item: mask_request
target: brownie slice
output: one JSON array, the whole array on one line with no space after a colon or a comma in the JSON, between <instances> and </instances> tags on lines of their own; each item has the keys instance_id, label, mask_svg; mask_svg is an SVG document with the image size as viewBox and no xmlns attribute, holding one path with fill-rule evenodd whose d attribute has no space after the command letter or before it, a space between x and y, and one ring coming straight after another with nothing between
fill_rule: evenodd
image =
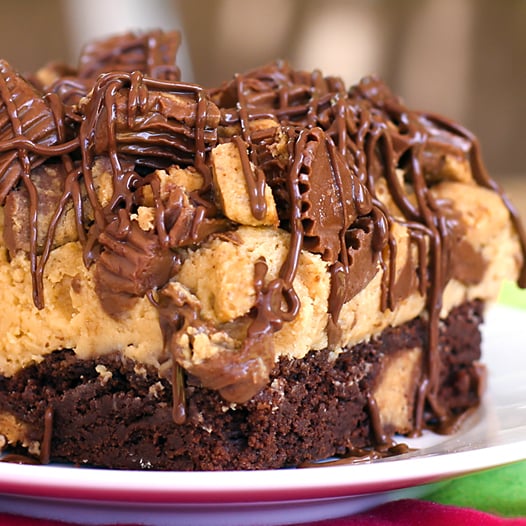
<instances>
[{"instance_id":1,"label":"brownie slice","mask_svg":"<svg viewBox=\"0 0 526 526\"><path fill-rule=\"evenodd\" d=\"M31 440L45 443L46 416L52 411L51 442L49 452L39 452L54 461L113 468L173 470L268 469L299 465L304 462L348 453L375 443L377 431L373 428L369 400L381 380L383 368L408 350L422 345L426 338L426 323L420 318L398 327L387 329L379 336L351 348L334 358L328 350L311 353L303 360L281 358L274 368L269 385L245 404L227 404L216 391L204 388L191 375L185 378L186 421L181 424L174 423L171 381L154 371L114 353L96 360L78 360L71 350L54 351L40 363L26 368L11 378L2 378L0 384L0 405L29 427ZM440 325L440 401L453 418L479 402L479 369L476 364L480 354L482 307L480 302L471 302L455 309ZM408 385L411 396L416 397L415 386ZM426 423L434 425L432 417Z\"/></svg>"}]
</instances>

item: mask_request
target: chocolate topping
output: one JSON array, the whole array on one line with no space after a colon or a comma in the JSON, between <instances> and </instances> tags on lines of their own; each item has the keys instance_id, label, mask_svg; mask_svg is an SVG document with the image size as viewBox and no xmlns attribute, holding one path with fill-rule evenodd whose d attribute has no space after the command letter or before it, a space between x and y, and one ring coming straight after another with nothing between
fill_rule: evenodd
<instances>
[{"instance_id":1,"label":"chocolate topping","mask_svg":"<svg viewBox=\"0 0 526 526\"><path fill-rule=\"evenodd\" d=\"M325 134L321 128L312 128L304 139L299 179L301 198L301 220L305 236L304 247L312 252L320 253L325 260L332 262L336 261L342 248L342 236L354 222L358 215L369 213L372 207L369 194L362 188L360 183L345 164L334 144ZM356 197L355 187L359 187L359 200Z\"/></svg>"},{"instance_id":2,"label":"chocolate topping","mask_svg":"<svg viewBox=\"0 0 526 526\"><path fill-rule=\"evenodd\" d=\"M225 218L215 217L207 217L211 212L213 205L202 200L196 192L188 192L183 188L175 184L170 185L165 191L166 195L162 196L160 180L154 172L153 177L149 179L150 187L153 195L156 212L155 217L155 229L162 245L174 249L181 247L189 247L200 243L211 235L229 230L233 227Z\"/></svg>"},{"instance_id":3,"label":"chocolate topping","mask_svg":"<svg viewBox=\"0 0 526 526\"><path fill-rule=\"evenodd\" d=\"M484 169L475 137L459 126L435 115L411 111L378 79L368 77L347 92L342 80L315 72L297 72L281 61L239 76L218 88L208 90L180 81L174 58L179 44L179 33L154 32L143 35L126 34L86 47L77 72L55 70L52 84L34 82L47 96L17 75L7 63L0 61L0 204L6 204L5 240L10 252L27 251L31 260L36 306L43 307L42 273L51 248L70 239L60 237L62 222L72 213L77 238L83 244L86 265L94 265L99 295L107 311L117 316L140 296L148 295L158 309L167 355L173 358L174 419L184 421L183 368L230 401L245 402L267 382L276 356L271 335L296 317L301 304L293 286L302 249L314 252L330 263L331 283L328 330L330 346L338 345L338 319L342 307L383 270L381 309L392 309L416 288L427 298L428 324L427 349L415 415L416 428L420 430L426 406L441 420L448 417L437 396L438 376L437 339L443 289L451 275L466 283L476 283L483 275L485 263L463 240L462 225L452 217L448 204L433 197L432 186L442 178L448 158L469 165L474 181L503 195L524 245L524 233L514 209ZM221 328L235 340L235 345L200 363L190 363L178 340L190 329L212 333L215 329L201 319L198 305L169 287L186 248L195 246L214 234L235 236L236 225L225 219L216 203L210 165L210 152L219 142L234 141L240 154L253 216L258 220L266 214L265 184L269 184L278 207L279 226L290 233L289 249L277 278L267 281L265 260L258 261L254 267L255 303L248 314ZM173 165L195 168L204 182L198 190L188 190L175 184L163 193L154 170ZM403 269L396 268L397 245L393 232L397 223L409 230L409 256ZM111 179L112 195L104 203L97 189L95 164L103 158ZM137 221L148 187L152 197L153 220L146 228ZM385 188L398 211L394 213L383 203L379 188ZM42 184L40 174L55 170L56 180ZM252 125L263 118L274 124L262 129ZM460 251L448 257L454 243ZM467 266L465 254L477 264ZM520 282L526 284L525 267ZM279 140L285 150L277 153Z\"/></svg>"},{"instance_id":4,"label":"chocolate topping","mask_svg":"<svg viewBox=\"0 0 526 526\"><path fill-rule=\"evenodd\" d=\"M48 233L53 222L54 235L49 239L52 243L51 249L79 238L77 219L84 225L88 225L93 219L93 212L89 205L84 189L79 187L78 198L83 202L83 217L76 219L73 201L69 201L62 209L60 216L55 215L63 197L66 184L69 184L64 164L50 162L34 168L31 172L31 182L35 187L38 196L37 213L38 218L36 247L38 256L42 254L48 240ZM20 249L28 254L31 250L30 246L31 224L28 215L30 208L30 201L28 189L23 185L19 185L8 194L5 201L5 207L4 241L12 258Z\"/></svg>"},{"instance_id":5,"label":"chocolate topping","mask_svg":"<svg viewBox=\"0 0 526 526\"><path fill-rule=\"evenodd\" d=\"M89 43L83 49L79 60L78 75L81 79L96 79L101 73L124 72L131 73L139 70L149 77L163 80L180 81L180 72L175 63L177 51L181 40L180 33L176 31L164 32L160 30L145 33L128 33Z\"/></svg>"},{"instance_id":6,"label":"chocolate topping","mask_svg":"<svg viewBox=\"0 0 526 526\"><path fill-rule=\"evenodd\" d=\"M89 43L82 50L77 69L65 64L53 62L28 77L40 92L53 92L68 107L77 105L90 91L94 82L101 74L108 73L121 72L130 74L136 71L141 71L150 78L161 80L180 81L180 71L176 64L176 56L180 43L180 33L176 31L164 32L160 30L149 31L151 32L139 33L130 32Z\"/></svg>"},{"instance_id":7,"label":"chocolate topping","mask_svg":"<svg viewBox=\"0 0 526 526\"><path fill-rule=\"evenodd\" d=\"M141 229L137 223L132 221L122 208L112 222L99 234L98 239L103 248L95 268L95 276L98 295L106 311L115 315L127 310L135 297L141 297L151 290L164 285L173 274L177 261L176 253L163 249L157 236L150 235Z\"/></svg>"},{"instance_id":8,"label":"chocolate topping","mask_svg":"<svg viewBox=\"0 0 526 526\"><path fill-rule=\"evenodd\" d=\"M93 152L97 155L104 154L110 155L121 154L132 155L138 163L154 166L165 166L176 163L191 164L197 152L203 154L215 145L219 118L219 112L213 103L206 99L201 88L189 84L158 81L144 77L141 73L135 72L131 74L109 73L98 78L93 88L92 95L80 103L79 112L84 118L82 127L86 128L86 138L92 141Z\"/></svg>"}]
</instances>

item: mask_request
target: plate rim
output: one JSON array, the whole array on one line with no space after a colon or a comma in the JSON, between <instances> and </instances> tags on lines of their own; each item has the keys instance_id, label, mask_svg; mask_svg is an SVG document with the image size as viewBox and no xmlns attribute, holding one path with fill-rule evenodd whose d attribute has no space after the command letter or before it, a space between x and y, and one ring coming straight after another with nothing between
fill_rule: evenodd
<instances>
[{"instance_id":1,"label":"plate rim","mask_svg":"<svg viewBox=\"0 0 526 526\"><path fill-rule=\"evenodd\" d=\"M281 483L269 485L268 474L275 478L276 471L226 472L204 472L196 473L174 472L141 472L141 480L123 485L122 481L133 475L138 476L136 471L120 471L119 476L104 474L105 482L101 484L101 478L91 476L99 470L78 467L79 475L72 480L67 474L62 480L51 480L41 475L35 479L34 475L39 466L23 466L12 464L0 474L0 490L2 494L71 500L110 502L201 504L208 503L277 502L347 497L390 491L438 482L442 480L512 463L526 458L526 439L514 443L512 450L508 444L474 450L447 454L449 459L459 467L455 468L443 462L442 455L397 460L384 469L387 464L372 464L307 468L316 472L316 478L305 477L305 469L289 471L295 475L280 474ZM404 462L412 464L410 472L401 477L400 470L408 468L399 464ZM479 462L481 453L493 460L483 463ZM184 480L184 486L174 484L181 475ZM205 476L210 479L208 485L203 486L202 480ZM67 467L67 471L78 469ZM225 477L230 480L224 485ZM50 469L64 469L58 466Z\"/></svg>"}]
</instances>

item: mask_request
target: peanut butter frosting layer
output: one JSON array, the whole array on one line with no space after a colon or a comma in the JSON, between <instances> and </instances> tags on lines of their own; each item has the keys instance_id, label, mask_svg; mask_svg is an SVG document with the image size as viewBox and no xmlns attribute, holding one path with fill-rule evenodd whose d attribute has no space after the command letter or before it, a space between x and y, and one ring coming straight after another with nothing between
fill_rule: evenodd
<instances>
[{"instance_id":1,"label":"peanut butter frosting layer","mask_svg":"<svg viewBox=\"0 0 526 526\"><path fill-rule=\"evenodd\" d=\"M443 117L410 110L378 79L369 77L349 89L337 78L295 70L280 61L238 76L213 90L181 81L175 62L179 34L156 32L142 35L129 34L92 44L82 53L78 69L50 66L24 79L6 61L0 61L0 199L3 238L0 261L0 305L9 306L0 320L0 372L7 377L57 349L72 349L82 359L118 351L138 362L158 367L161 375L172 378L175 393L186 371L230 402L245 402L267 384L272 367L280 356L303 358L309 351L329 348L334 353L419 316L426 318L428 330L418 407L428 402L439 418L443 416L436 400L436 344L440 319L466 300L493 300L503 278L525 280L523 230L510 203L484 169L476 139L466 130Z\"/></svg>"},{"instance_id":2,"label":"peanut butter frosting layer","mask_svg":"<svg viewBox=\"0 0 526 526\"><path fill-rule=\"evenodd\" d=\"M24 251L10 259L4 245L0 259L0 304L12 305L0 319L0 369L7 377L56 349L71 348L83 359L118 350L134 360L161 367L171 367L171 356L164 347L157 306L145 297L135 298L132 305L117 316L112 316L102 306L97 290L96 265L88 269L83 263L82 245L75 240L52 250L44 272L45 307L39 310L33 303L30 262ZM257 295L254 273L257 262L264 258L267 266L266 280L276 280L290 245L290 234L280 228L243 226L236 230L235 237L219 236L188 252L178 274L165 285L163 293L193 304L207 330L190 331L180 339L183 348L182 363L189 368L225 351L234 352L239 345L233 325L249 314ZM502 202L493 192L460 183L443 183L437 195L447 195L448 199L465 200L467 194L472 202L461 211L472 222L465 239L470 249L484 261L481 277L474 283L466 283L459 279L451 279L444 290L442 313L443 318L453 307L471 299L495 299L502 279L516 276L519 266L518 241ZM355 344L380 332L389 325L400 325L425 311L425 297L416 288L404 291L407 269L415 264L418 255L411 248L407 229L396 225L393 235L397 243L398 290L403 294L394 309L381 310L382 284L385 272L379 265L372 280L349 301L343 304L338 321L340 333L335 349ZM294 283L301 305L297 316L272 335L276 358L281 355L300 358L309 351L328 347L329 298L331 287L329 265L319 255L302 250Z\"/></svg>"}]
</instances>

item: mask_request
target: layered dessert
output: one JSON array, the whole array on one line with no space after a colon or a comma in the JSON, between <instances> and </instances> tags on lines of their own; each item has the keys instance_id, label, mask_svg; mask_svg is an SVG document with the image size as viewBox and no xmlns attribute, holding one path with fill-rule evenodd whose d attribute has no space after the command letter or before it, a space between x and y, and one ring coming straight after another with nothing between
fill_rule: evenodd
<instances>
[{"instance_id":1,"label":"layered dessert","mask_svg":"<svg viewBox=\"0 0 526 526\"><path fill-rule=\"evenodd\" d=\"M175 61L180 33L156 31L121 35L87 45L76 68L51 63L31 75L21 75L6 61L0 61L0 329L0 438L5 450L44 463L52 461L111 468L171 470L273 469L362 452L384 456L397 451L393 435L415 435L427 428L444 432L481 400L484 383L480 329L486 304L496 298L503 279L524 281L522 229L513 208L484 168L476 139L466 129L442 117L409 109L378 78L368 77L348 89L340 79L294 69L284 61L268 64L210 89L182 81Z\"/></svg>"}]
</instances>

